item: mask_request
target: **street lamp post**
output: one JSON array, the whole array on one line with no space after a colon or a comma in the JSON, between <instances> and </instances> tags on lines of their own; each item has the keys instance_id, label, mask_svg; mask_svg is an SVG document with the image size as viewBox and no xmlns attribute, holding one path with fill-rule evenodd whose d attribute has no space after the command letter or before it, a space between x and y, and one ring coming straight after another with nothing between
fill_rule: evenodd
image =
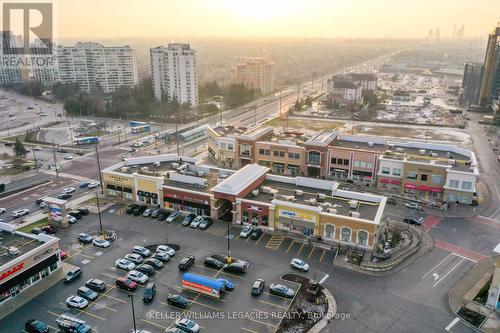
<instances>
[{"instance_id":1,"label":"street lamp post","mask_svg":"<svg viewBox=\"0 0 500 333\"><path fill-rule=\"evenodd\" d=\"M99 222L100 232L101 237L105 236L104 235L102 222L101 213L99 202L98 192L96 192L96 206L97 206Z\"/></svg>"},{"instance_id":2,"label":"street lamp post","mask_svg":"<svg viewBox=\"0 0 500 333\"><path fill-rule=\"evenodd\" d=\"M128 295L128 296L131 300L131 304L132 312L133 323L134 333L136 333L137 332L135 316L135 312L133 296L130 292Z\"/></svg>"},{"instance_id":3,"label":"street lamp post","mask_svg":"<svg viewBox=\"0 0 500 333\"><path fill-rule=\"evenodd\" d=\"M230 241L230 223L228 220L227 225L227 247L228 253L227 262L230 263L232 262L231 252Z\"/></svg>"},{"instance_id":4,"label":"street lamp post","mask_svg":"<svg viewBox=\"0 0 500 333\"><path fill-rule=\"evenodd\" d=\"M97 164L99 177L100 183L100 187L103 194L103 182L101 172L100 160L99 155L99 151L97 143L96 145L96 152Z\"/></svg>"}]
</instances>

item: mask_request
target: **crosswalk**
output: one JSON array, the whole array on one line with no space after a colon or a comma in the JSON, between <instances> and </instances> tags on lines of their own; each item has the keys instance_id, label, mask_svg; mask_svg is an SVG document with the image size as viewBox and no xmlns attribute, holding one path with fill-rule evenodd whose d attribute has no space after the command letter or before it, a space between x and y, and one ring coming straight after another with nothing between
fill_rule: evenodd
<instances>
[{"instance_id":1,"label":"crosswalk","mask_svg":"<svg viewBox=\"0 0 500 333\"><path fill-rule=\"evenodd\" d=\"M277 250L283 241L284 241L285 237L281 235L273 235L266 245L266 248L274 250Z\"/></svg>"}]
</instances>

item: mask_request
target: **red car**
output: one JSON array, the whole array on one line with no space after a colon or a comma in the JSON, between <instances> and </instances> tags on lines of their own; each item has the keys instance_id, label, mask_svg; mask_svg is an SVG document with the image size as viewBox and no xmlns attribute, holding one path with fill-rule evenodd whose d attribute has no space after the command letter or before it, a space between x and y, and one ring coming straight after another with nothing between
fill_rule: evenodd
<instances>
[{"instance_id":1,"label":"red car","mask_svg":"<svg viewBox=\"0 0 500 333\"><path fill-rule=\"evenodd\" d=\"M68 253L65 251L61 250L60 253L60 259L63 260L64 260L68 257Z\"/></svg>"},{"instance_id":2,"label":"red car","mask_svg":"<svg viewBox=\"0 0 500 333\"><path fill-rule=\"evenodd\" d=\"M119 289L121 289L129 291L134 291L137 287L137 283L126 277L119 277L121 278L117 278L115 284Z\"/></svg>"}]
</instances>

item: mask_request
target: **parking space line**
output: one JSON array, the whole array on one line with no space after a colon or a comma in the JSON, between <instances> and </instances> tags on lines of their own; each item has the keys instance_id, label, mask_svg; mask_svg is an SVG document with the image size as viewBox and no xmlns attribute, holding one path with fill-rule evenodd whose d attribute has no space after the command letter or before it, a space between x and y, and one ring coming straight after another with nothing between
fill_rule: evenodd
<instances>
[{"instance_id":1,"label":"parking space line","mask_svg":"<svg viewBox=\"0 0 500 333\"><path fill-rule=\"evenodd\" d=\"M274 303L261 300L258 300L259 303L265 304L276 307L287 310L288 308L289 307L282 306Z\"/></svg>"},{"instance_id":2,"label":"parking space line","mask_svg":"<svg viewBox=\"0 0 500 333\"><path fill-rule=\"evenodd\" d=\"M61 314L57 314L51 311L47 311L48 313L56 317L59 317L60 315Z\"/></svg>"},{"instance_id":3,"label":"parking space line","mask_svg":"<svg viewBox=\"0 0 500 333\"><path fill-rule=\"evenodd\" d=\"M252 333L258 333L260 332L252 330L242 327L240 327L241 330Z\"/></svg>"},{"instance_id":4,"label":"parking space line","mask_svg":"<svg viewBox=\"0 0 500 333\"><path fill-rule=\"evenodd\" d=\"M443 276L433 285L433 288L437 286L444 278L459 266L465 259L463 258L454 266Z\"/></svg>"},{"instance_id":5,"label":"parking space line","mask_svg":"<svg viewBox=\"0 0 500 333\"><path fill-rule=\"evenodd\" d=\"M286 252L288 253L291 248L295 242L295 240L292 240L292 241L289 246Z\"/></svg>"},{"instance_id":6,"label":"parking space line","mask_svg":"<svg viewBox=\"0 0 500 333\"><path fill-rule=\"evenodd\" d=\"M140 320L142 321L149 324L166 330L170 328L172 326L168 327L164 326L148 320L142 319Z\"/></svg>"},{"instance_id":7,"label":"parking space line","mask_svg":"<svg viewBox=\"0 0 500 333\"><path fill-rule=\"evenodd\" d=\"M106 319L99 316L93 314L83 309L74 309L80 312L75 316L79 316L82 313L84 313L94 317L100 319L104 321L108 321ZM59 305L66 306L66 305L62 303L58 303L61 304Z\"/></svg>"},{"instance_id":8,"label":"parking space line","mask_svg":"<svg viewBox=\"0 0 500 333\"><path fill-rule=\"evenodd\" d=\"M102 275L112 278L116 279L119 277L117 276L103 272L101 272Z\"/></svg>"},{"instance_id":9,"label":"parking space line","mask_svg":"<svg viewBox=\"0 0 500 333\"><path fill-rule=\"evenodd\" d=\"M106 305L99 303L95 301L93 302L88 302L92 305L97 305L107 309L114 312L118 312L117 310L106 306Z\"/></svg>"},{"instance_id":10,"label":"parking space line","mask_svg":"<svg viewBox=\"0 0 500 333\"><path fill-rule=\"evenodd\" d=\"M258 240L256 241L255 245L257 245L264 236L266 234L262 233Z\"/></svg>"},{"instance_id":11,"label":"parking space line","mask_svg":"<svg viewBox=\"0 0 500 333\"><path fill-rule=\"evenodd\" d=\"M308 256L308 258L312 258L311 257L313 253L316 248L316 247L313 246Z\"/></svg>"},{"instance_id":12,"label":"parking space line","mask_svg":"<svg viewBox=\"0 0 500 333\"><path fill-rule=\"evenodd\" d=\"M101 295L101 296L112 299L118 301L122 303L128 303L125 301L112 296L104 294Z\"/></svg>"},{"instance_id":13,"label":"parking space line","mask_svg":"<svg viewBox=\"0 0 500 333\"><path fill-rule=\"evenodd\" d=\"M302 243L302 244L297 254L297 256L300 256L300 254L304 247L305 243Z\"/></svg>"},{"instance_id":14,"label":"parking space line","mask_svg":"<svg viewBox=\"0 0 500 333\"><path fill-rule=\"evenodd\" d=\"M289 298L273 294L272 294L268 292L264 292L264 294L265 294L275 297L288 301L290 300Z\"/></svg>"},{"instance_id":15,"label":"parking space line","mask_svg":"<svg viewBox=\"0 0 500 333\"><path fill-rule=\"evenodd\" d=\"M269 326L275 328L276 328L279 326L268 323L260 321L255 319L250 318L246 318L249 320L253 322L254 322L264 325Z\"/></svg>"},{"instance_id":16,"label":"parking space line","mask_svg":"<svg viewBox=\"0 0 500 333\"><path fill-rule=\"evenodd\" d=\"M319 263L320 262L322 262L325 252L326 252L325 249L322 249L323 252L322 253L320 257Z\"/></svg>"},{"instance_id":17,"label":"parking space line","mask_svg":"<svg viewBox=\"0 0 500 333\"><path fill-rule=\"evenodd\" d=\"M196 301L193 300L192 303L197 304L201 306L206 307L212 309L216 311L221 311L221 309L216 307L212 306Z\"/></svg>"}]
</instances>

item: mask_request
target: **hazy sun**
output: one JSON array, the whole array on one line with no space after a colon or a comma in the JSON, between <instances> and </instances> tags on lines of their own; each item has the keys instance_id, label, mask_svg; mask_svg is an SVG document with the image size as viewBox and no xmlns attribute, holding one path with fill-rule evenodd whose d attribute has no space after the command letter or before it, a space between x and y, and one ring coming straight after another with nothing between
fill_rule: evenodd
<instances>
[{"instance_id":1,"label":"hazy sun","mask_svg":"<svg viewBox=\"0 0 500 333\"><path fill-rule=\"evenodd\" d=\"M223 6L234 15L237 15L245 19L253 21L268 21L287 16L299 10L304 3L304 0L222 0Z\"/></svg>"}]
</instances>

